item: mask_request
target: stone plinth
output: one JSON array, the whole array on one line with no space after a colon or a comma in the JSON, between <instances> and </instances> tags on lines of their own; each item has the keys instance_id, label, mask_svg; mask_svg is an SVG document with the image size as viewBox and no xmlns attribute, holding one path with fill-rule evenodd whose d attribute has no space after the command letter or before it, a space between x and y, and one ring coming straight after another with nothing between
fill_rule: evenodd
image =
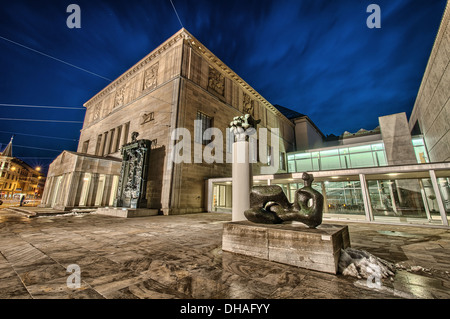
<instances>
[{"instance_id":1,"label":"stone plinth","mask_svg":"<svg viewBox=\"0 0 450 319\"><path fill-rule=\"evenodd\" d=\"M118 217L127 218L138 217L142 217L158 215L158 209L150 209L140 208L136 209L128 208L123 208L117 207L119 208L111 207L112 208L104 207L106 208L101 208L97 209L96 213L98 214Z\"/></svg>"},{"instance_id":2,"label":"stone plinth","mask_svg":"<svg viewBox=\"0 0 450 319\"><path fill-rule=\"evenodd\" d=\"M265 224L258 224L247 221L224 223L222 246L222 250L273 261L319 271L335 274L337 273L340 254L340 250L350 246L348 227L346 226L323 224L315 229L308 228L302 223L269 225Z\"/></svg>"}]
</instances>

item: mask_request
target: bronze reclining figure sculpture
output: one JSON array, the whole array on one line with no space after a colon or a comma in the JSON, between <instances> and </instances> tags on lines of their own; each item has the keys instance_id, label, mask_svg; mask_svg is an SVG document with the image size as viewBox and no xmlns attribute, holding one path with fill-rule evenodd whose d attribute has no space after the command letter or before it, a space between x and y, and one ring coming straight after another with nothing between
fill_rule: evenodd
<instances>
[{"instance_id":1,"label":"bronze reclining figure sculpture","mask_svg":"<svg viewBox=\"0 0 450 319\"><path fill-rule=\"evenodd\" d=\"M281 187L277 185L263 186L254 186L250 194L250 209L244 212L245 217L252 222L270 224L279 224L288 221L299 221L314 229L322 223L322 218L324 198L322 194L312 188L311 185L314 179L313 176L305 172L302 176L305 186L295 192L294 204L289 202ZM309 203L312 198L312 204Z\"/></svg>"}]
</instances>

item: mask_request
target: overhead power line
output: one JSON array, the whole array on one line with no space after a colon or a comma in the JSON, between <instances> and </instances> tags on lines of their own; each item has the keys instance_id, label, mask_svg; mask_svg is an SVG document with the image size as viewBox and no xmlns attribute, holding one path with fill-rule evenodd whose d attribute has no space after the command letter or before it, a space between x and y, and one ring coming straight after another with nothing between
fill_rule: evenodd
<instances>
[{"instance_id":1,"label":"overhead power line","mask_svg":"<svg viewBox=\"0 0 450 319\"><path fill-rule=\"evenodd\" d=\"M27 119L9 118L0 118L0 120L20 121L27 121L44 122L51 122L68 123L77 123L75 124L84 123L81 121L72 121L54 120L34 119Z\"/></svg>"},{"instance_id":2,"label":"overhead power line","mask_svg":"<svg viewBox=\"0 0 450 319\"><path fill-rule=\"evenodd\" d=\"M22 157L22 156L19 158L24 159L53 159L56 157Z\"/></svg>"},{"instance_id":3,"label":"overhead power line","mask_svg":"<svg viewBox=\"0 0 450 319\"><path fill-rule=\"evenodd\" d=\"M64 150L57 150L53 149L43 148L28 146L14 144L13 147L17 147L26 148L42 150L49 151L61 152Z\"/></svg>"},{"instance_id":4,"label":"overhead power line","mask_svg":"<svg viewBox=\"0 0 450 319\"><path fill-rule=\"evenodd\" d=\"M34 49L14 41L9 39L2 36L0 36L0 38L4 40L34 52L52 59L70 66L72 67L88 73L95 76L99 77L110 82L112 82L112 80L102 76L90 71L72 64L47 54Z\"/></svg>"},{"instance_id":5,"label":"overhead power line","mask_svg":"<svg viewBox=\"0 0 450 319\"><path fill-rule=\"evenodd\" d=\"M10 134L19 135L30 136L43 138L56 139L72 141L78 141L78 139L64 138L60 137L48 136L39 135L31 134L21 133L5 131L0 131L0 133Z\"/></svg>"},{"instance_id":6,"label":"overhead power line","mask_svg":"<svg viewBox=\"0 0 450 319\"><path fill-rule=\"evenodd\" d=\"M177 17L180 24L183 29L184 27L179 16L175 7L172 1L173 0L170 0L171 3Z\"/></svg>"},{"instance_id":7,"label":"overhead power line","mask_svg":"<svg viewBox=\"0 0 450 319\"><path fill-rule=\"evenodd\" d=\"M82 110L87 110L83 107L74 107L56 106L50 106L32 105L28 105L12 104L8 104L0 103L0 106L15 107L35 108L42 108L59 109L63 109Z\"/></svg>"},{"instance_id":8,"label":"overhead power line","mask_svg":"<svg viewBox=\"0 0 450 319\"><path fill-rule=\"evenodd\" d=\"M39 54L72 67L103 79L109 82L114 82L110 79L88 70L75 65L37 50L7 38L0 36L0 39L2 39L18 46ZM0 105L5 106L29 107L53 108L70 109L83 109L85 108L66 107L46 106L30 105L8 104L0 104ZM152 98L159 101L172 105L174 102L169 102L153 96L149 96ZM171 0L170 0L181 25L183 28L183 26L174 5ZM131 87L132 90L140 93L141 92ZM81 122L71 122L67 121L66 123L83 123ZM50 122L49 120L45 122ZM63 121L58 121L61 122Z\"/></svg>"}]
</instances>

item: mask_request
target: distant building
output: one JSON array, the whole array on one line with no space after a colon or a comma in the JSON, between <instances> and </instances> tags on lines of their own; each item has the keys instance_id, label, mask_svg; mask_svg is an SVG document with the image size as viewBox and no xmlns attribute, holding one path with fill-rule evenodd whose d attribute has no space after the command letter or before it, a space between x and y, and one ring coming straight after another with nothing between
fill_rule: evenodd
<instances>
[{"instance_id":1,"label":"distant building","mask_svg":"<svg viewBox=\"0 0 450 319\"><path fill-rule=\"evenodd\" d=\"M13 156L12 150L13 144L12 145L13 137L0 155L0 198L5 199L18 199L23 195L28 199L37 199L41 197L43 192L45 181L45 176L40 171L40 169L33 168L22 160Z\"/></svg>"}]
</instances>

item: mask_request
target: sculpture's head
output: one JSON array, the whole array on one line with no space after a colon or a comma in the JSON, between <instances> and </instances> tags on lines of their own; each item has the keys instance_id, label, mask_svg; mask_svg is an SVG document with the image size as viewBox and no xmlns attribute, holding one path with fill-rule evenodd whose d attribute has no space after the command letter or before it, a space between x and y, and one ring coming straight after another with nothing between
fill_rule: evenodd
<instances>
[{"instance_id":1,"label":"sculpture's head","mask_svg":"<svg viewBox=\"0 0 450 319\"><path fill-rule=\"evenodd\" d=\"M302 175L302 179L304 180L304 185L307 186L311 186L311 185L313 181L314 180L313 175L309 174L306 172L305 171Z\"/></svg>"}]
</instances>

